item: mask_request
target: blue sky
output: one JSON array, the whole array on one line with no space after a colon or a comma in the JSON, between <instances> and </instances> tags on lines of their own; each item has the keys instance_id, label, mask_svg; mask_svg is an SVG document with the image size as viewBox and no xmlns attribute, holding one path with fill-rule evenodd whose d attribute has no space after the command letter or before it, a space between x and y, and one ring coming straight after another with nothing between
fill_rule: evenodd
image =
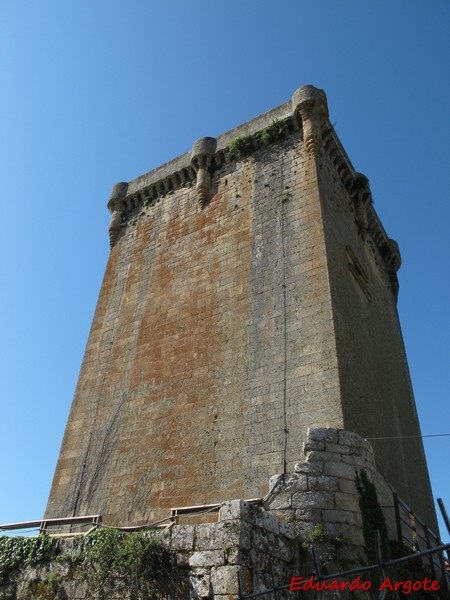
<instances>
[{"instance_id":1,"label":"blue sky","mask_svg":"<svg viewBox=\"0 0 450 600\"><path fill-rule=\"evenodd\" d=\"M0 272L3 292L0 296L1 473L0 523L40 518L43 513L109 249L107 231L109 215L105 205L114 182L130 180L190 149L194 140L207 135L215 136L287 100L298 87L310 83L327 91L330 117L356 169L369 177L377 210L389 235L399 242L404 264L400 271L399 310L423 434L449 433L448 387L450 326L449 311L449 108L450 3L446 0L278 0L178 1L136 0L40 0L0 0L0 159L3 225L0 240ZM434 493L450 507L448 468L450 436L424 440Z\"/></svg>"}]
</instances>

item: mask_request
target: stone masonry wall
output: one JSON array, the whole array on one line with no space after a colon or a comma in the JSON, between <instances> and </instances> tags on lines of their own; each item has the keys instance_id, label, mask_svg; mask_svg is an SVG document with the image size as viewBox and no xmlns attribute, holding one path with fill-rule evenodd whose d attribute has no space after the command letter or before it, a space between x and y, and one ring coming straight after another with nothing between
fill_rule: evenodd
<instances>
[{"instance_id":1,"label":"stone masonry wall","mask_svg":"<svg viewBox=\"0 0 450 600\"><path fill-rule=\"evenodd\" d=\"M319 200L310 161L304 154L301 131L293 131L287 139L258 149L247 158L226 163L214 172L209 203L202 208L194 189L186 185L140 211L125 226L111 252L54 479L46 516L101 513L107 523L117 525L145 523L166 516L171 507L216 502L235 497L257 497L264 494L269 476L294 464L309 425L342 426L333 325Z\"/></svg>"},{"instance_id":2,"label":"stone masonry wall","mask_svg":"<svg viewBox=\"0 0 450 600\"><path fill-rule=\"evenodd\" d=\"M381 245L377 245L373 224L374 218L367 179L358 174L356 180L361 189L359 201L356 205L339 172L340 165L331 160L326 144L319 158L319 176L333 309L345 429L359 433L362 437L371 439L382 472L408 504L415 506L415 510L435 530L437 525L424 452L398 316L396 298L398 285L396 273L401 261L396 243L388 238ZM364 201L367 205L365 220L358 213ZM409 440L399 440L398 436L412 436ZM390 261L385 259L391 251Z\"/></svg>"},{"instance_id":3,"label":"stone masonry wall","mask_svg":"<svg viewBox=\"0 0 450 600\"><path fill-rule=\"evenodd\" d=\"M244 594L271 586L269 566L271 560L276 581L283 581L299 571L300 545L291 527L269 513L240 500L233 500L223 504L220 510L219 522L194 525L175 525L167 529L153 531L147 534L158 539L177 554L177 563L183 568L179 569L177 599L211 599L213 590L215 600L228 600L238 593L238 572ZM77 552L72 540L63 538L58 541L58 552L51 562L23 570L17 578L12 578L0 588L0 594L6 598L34 598L31 590L36 589L40 582L43 590L46 581L54 581L49 597L67 598L71 600L90 600L93 596L77 567ZM126 594L115 593L113 597L118 600L128 598Z\"/></svg>"},{"instance_id":4,"label":"stone masonry wall","mask_svg":"<svg viewBox=\"0 0 450 600\"><path fill-rule=\"evenodd\" d=\"M354 562L361 563L365 558L365 544L362 532L362 522L355 482L357 474L364 468L371 480L375 479L376 468L371 446L356 434L345 430L313 428L308 431L308 439L304 446L305 460L298 462L295 466L295 472L288 475L276 475L271 480L271 491L266 500L267 505L273 514L291 524L299 539L307 540L320 523L332 546L335 539L344 541L340 557L334 552L334 561L330 560L330 549L329 544L322 550L327 569L341 570L342 562Z\"/></svg>"},{"instance_id":5,"label":"stone masonry wall","mask_svg":"<svg viewBox=\"0 0 450 600\"><path fill-rule=\"evenodd\" d=\"M101 513L105 523L113 526L147 524L168 516L170 508L264 496L269 477L278 472L289 482L309 428L349 429L365 438L407 436L420 434L395 306L400 258L397 244L387 236L375 212L367 179L353 169L329 121L325 93L305 85L285 104L221 136L195 141L192 151L130 182L115 185L108 206L112 214L109 232L112 247L47 506L46 518ZM387 480L432 527L436 524L421 440L416 438L405 452L393 442L377 443L377 459ZM317 509L325 522L340 517L346 489L303 489L320 503ZM334 453L333 468L349 473L354 454L330 449L331 440L311 440L315 444L326 443L327 448L311 450L310 466L318 452ZM321 486L325 480L311 480L311 485Z\"/></svg>"}]
</instances>

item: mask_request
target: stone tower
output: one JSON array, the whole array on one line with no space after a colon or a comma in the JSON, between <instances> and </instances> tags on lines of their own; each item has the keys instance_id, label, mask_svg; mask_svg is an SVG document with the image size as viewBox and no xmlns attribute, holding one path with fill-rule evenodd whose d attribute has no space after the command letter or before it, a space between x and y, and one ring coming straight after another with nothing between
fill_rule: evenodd
<instances>
[{"instance_id":1,"label":"stone tower","mask_svg":"<svg viewBox=\"0 0 450 600\"><path fill-rule=\"evenodd\" d=\"M111 250L47 506L46 518L102 513L104 522L113 525L141 524L167 517L170 508L266 496L271 475L294 473L310 427L347 430L368 438L420 435L416 411L396 308L400 256L397 244L387 235L373 207L367 177L355 171L329 121L325 94L310 85L295 91L292 100L223 135L196 141L191 151L130 182L115 185L108 206L112 214L110 233ZM382 478L431 526L437 525L421 439L405 444L375 440L371 441Z\"/></svg>"}]
</instances>

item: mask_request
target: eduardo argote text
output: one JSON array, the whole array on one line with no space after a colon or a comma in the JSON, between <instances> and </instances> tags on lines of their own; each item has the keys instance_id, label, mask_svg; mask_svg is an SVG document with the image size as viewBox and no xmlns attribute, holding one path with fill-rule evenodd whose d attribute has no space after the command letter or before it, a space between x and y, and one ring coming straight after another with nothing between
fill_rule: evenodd
<instances>
[{"instance_id":1,"label":"eduardo argote text","mask_svg":"<svg viewBox=\"0 0 450 600\"><path fill-rule=\"evenodd\" d=\"M299 577L291 577L290 591L327 590L370 591L373 586L372 582L368 580L364 580L359 576L354 579L341 581L335 579L318 581L312 574L309 578ZM423 579L395 581L389 577L385 577L378 587L378 591L386 590L397 591L406 595L416 591L436 591L440 589L440 585L438 580L425 577Z\"/></svg>"}]
</instances>

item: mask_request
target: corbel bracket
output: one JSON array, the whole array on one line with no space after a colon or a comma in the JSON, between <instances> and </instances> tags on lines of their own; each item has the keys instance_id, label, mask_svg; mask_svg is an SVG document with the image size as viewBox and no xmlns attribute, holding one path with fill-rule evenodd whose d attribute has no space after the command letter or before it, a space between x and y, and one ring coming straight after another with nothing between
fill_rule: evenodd
<instances>
[{"instance_id":1,"label":"corbel bracket","mask_svg":"<svg viewBox=\"0 0 450 600\"><path fill-rule=\"evenodd\" d=\"M292 109L295 116L301 124L303 131L304 142L307 153L310 158L317 159L318 153L322 140L322 126L328 118L328 111L326 95L323 91L310 85L305 85L294 92L292 99Z\"/></svg>"},{"instance_id":2,"label":"corbel bracket","mask_svg":"<svg viewBox=\"0 0 450 600\"><path fill-rule=\"evenodd\" d=\"M107 205L109 210L111 213L111 220L109 226L109 231L110 247L112 248L116 243L120 230L122 219L122 212L125 207L124 201L126 197L128 188L128 183L124 182L121 182L114 185L110 198Z\"/></svg>"},{"instance_id":3,"label":"corbel bracket","mask_svg":"<svg viewBox=\"0 0 450 600\"><path fill-rule=\"evenodd\" d=\"M212 159L216 151L217 142L216 138L209 137L205 137L196 141L193 145L191 152L191 166L195 171L197 176L196 183L196 189L199 201L201 206L204 207L208 202L211 185L211 181Z\"/></svg>"}]
</instances>

